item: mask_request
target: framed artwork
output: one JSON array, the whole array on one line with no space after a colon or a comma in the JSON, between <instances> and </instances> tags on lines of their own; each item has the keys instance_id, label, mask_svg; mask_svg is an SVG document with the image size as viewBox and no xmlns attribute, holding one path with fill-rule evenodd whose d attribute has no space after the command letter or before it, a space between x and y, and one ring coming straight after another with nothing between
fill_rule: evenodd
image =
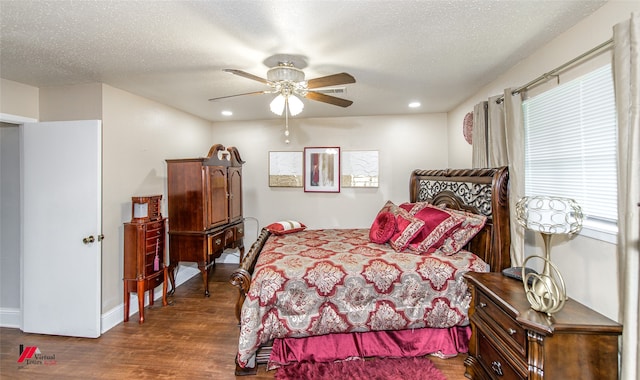
<instances>
[{"instance_id":1,"label":"framed artwork","mask_svg":"<svg viewBox=\"0 0 640 380\"><path fill-rule=\"evenodd\" d=\"M269 187L303 187L303 152L299 151L292 151L288 152L282 151L269 152Z\"/></svg>"},{"instance_id":2,"label":"framed artwork","mask_svg":"<svg viewBox=\"0 0 640 380\"><path fill-rule=\"evenodd\" d=\"M304 147L304 192L340 192L340 147Z\"/></svg>"},{"instance_id":3,"label":"framed artwork","mask_svg":"<svg viewBox=\"0 0 640 380\"><path fill-rule=\"evenodd\" d=\"M379 187L379 166L378 151L343 151L341 154L341 187Z\"/></svg>"}]
</instances>

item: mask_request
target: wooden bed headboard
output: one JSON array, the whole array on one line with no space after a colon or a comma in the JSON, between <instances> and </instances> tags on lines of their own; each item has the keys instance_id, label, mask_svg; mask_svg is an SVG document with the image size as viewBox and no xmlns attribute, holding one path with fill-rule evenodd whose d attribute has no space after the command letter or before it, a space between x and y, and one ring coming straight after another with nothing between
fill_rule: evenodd
<instances>
[{"instance_id":1,"label":"wooden bed headboard","mask_svg":"<svg viewBox=\"0 0 640 380\"><path fill-rule=\"evenodd\" d=\"M488 218L484 228L472 240L466 248L479 256L489 264L492 272L498 272L510 266L510 226L508 188L508 167L477 169L416 170L411 174L410 183L410 202L426 201L438 206L443 205L447 207L484 215Z\"/></svg>"}]
</instances>

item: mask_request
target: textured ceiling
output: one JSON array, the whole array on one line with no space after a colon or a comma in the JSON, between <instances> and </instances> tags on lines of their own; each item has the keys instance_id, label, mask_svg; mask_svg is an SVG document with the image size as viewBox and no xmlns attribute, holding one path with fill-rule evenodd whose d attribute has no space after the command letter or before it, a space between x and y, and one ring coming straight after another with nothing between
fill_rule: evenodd
<instances>
[{"instance_id":1,"label":"textured ceiling","mask_svg":"<svg viewBox=\"0 0 640 380\"><path fill-rule=\"evenodd\" d=\"M532 52L598 9L606 1L584 0L500 0L406 0L272 1L245 0L227 1L16 1L0 0L0 77L39 87L101 82L169 105L212 121L265 119L277 117L268 111L271 95L243 96L209 103L209 98L269 89L264 84L223 72L224 67L238 69L266 78L265 59L276 53L297 54L307 57L308 66L304 69L307 79L343 72L351 73L358 82L346 86L346 93L338 96L355 101L351 107L344 108L304 99L305 109L299 117L347 116L439 112L447 112ZM408 110L407 103L415 99L423 104L419 110ZM231 117L220 116L224 108L235 112Z\"/></svg>"}]
</instances>

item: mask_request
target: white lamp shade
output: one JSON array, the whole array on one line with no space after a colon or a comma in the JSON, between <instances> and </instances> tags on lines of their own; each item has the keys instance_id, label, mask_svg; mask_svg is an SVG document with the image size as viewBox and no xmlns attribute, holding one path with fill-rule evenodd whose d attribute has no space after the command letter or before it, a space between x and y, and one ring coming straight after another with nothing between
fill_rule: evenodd
<instances>
[{"instance_id":1,"label":"white lamp shade","mask_svg":"<svg viewBox=\"0 0 640 380\"><path fill-rule=\"evenodd\" d=\"M523 197L516 205L516 213L518 221L525 228L547 234L572 234L577 232L581 229L583 216L580 206L572 199L566 198L539 196Z\"/></svg>"},{"instance_id":2,"label":"white lamp shade","mask_svg":"<svg viewBox=\"0 0 640 380\"><path fill-rule=\"evenodd\" d=\"M274 114L278 115L282 115L285 107L285 98L282 94L278 94L272 101L270 104L270 109Z\"/></svg>"},{"instance_id":3,"label":"white lamp shade","mask_svg":"<svg viewBox=\"0 0 640 380\"><path fill-rule=\"evenodd\" d=\"M302 112L304 105L302 101L296 96L291 94L288 98L289 111L292 116L294 116Z\"/></svg>"}]
</instances>

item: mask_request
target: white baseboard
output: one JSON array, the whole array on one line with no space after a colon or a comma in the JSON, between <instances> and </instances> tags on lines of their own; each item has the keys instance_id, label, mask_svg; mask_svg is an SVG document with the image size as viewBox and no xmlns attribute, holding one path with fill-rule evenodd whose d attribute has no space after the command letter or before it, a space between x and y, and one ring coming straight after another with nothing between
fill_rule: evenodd
<instances>
[{"instance_id":1,"label":"white baseboard","mask_svg":"<svg viewBox=\"0 0 640 380\"><path fill-rule=\"evenodd\" d=\"M124 299L123 303L101 315L101 332L102 334L124 321ZM180 264L176 272L176 288L196 275L201 273L195 264L191 265ZM129 316L130 316L138 312L138 301L136 292L131 294ZM162 299L162 284L154 290L154 301ZM149 303L148 294L146 291L144 304L146 307ZM128 321L131 322L132 318Z\"/></svg>"},{"instance_id":2,"label":"white baseboard","mask_svg":"<svg viewBox=\"0 0 640 380\"><path fill-rule=\"evenodd\" d=\"M0 308L0 327L17 328L21 328L22 319L21 312L20 308Z\"/></svg>"},{"instance_id":3,"label":"white baseboard","mask_svg":"<svg viewBox=\"0 0 640 380\"><path fill-rule=\"evenodd\" d=\"M239 250L235 249L237 250L225 250L222 254L217 260L216 258L216 263L232 263L239 264Z\"/></svg>"}]
</instances>

